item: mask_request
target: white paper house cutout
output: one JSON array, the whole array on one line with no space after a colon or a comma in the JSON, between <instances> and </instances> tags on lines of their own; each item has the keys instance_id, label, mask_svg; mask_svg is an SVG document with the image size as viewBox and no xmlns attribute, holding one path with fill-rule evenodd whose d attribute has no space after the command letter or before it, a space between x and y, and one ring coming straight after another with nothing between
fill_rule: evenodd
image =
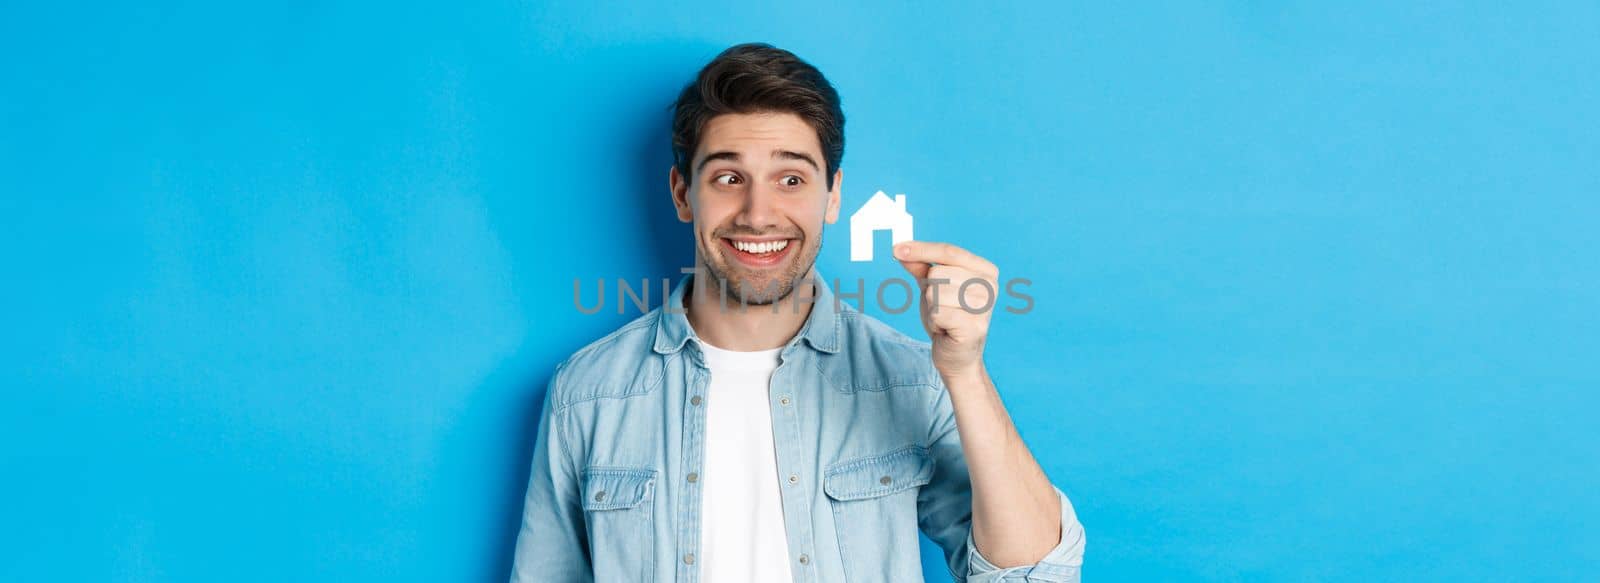
<instances>
[{"instance_id":1,"label":"white paper house cutout","mask_svg":"<svg viewBox=\"0 0 1600 583\"><path fill-rule=\"evenodd\" d=\"M890 229L892 243L896 244L913 239L913 218L905 209L905 194L896 194L892 200L880 189L867 202L850 217L851 262L869 261L873 260L873 231Z\"/></svg>"}]
</instances>

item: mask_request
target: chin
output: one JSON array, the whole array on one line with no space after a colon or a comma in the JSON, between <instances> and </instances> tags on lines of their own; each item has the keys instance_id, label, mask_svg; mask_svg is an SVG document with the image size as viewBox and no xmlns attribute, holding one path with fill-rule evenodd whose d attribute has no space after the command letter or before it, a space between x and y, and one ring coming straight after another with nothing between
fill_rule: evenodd
<instances>
[{"instance_id":1,"label":"chin","mask_svg":"<svg viewBox=\"0 0 1600 583\"><path fill-rule=\"evenodd\" d=\"M750 306L766 306L782 301L790 296L809 271L811 263L816 257L816 249L795 248L782 263L762 268L753 268L743 264L736 256L731 256L731 250L720 245L715 248L719 251L713 255L719 261L712 263L702 254L702 263L706 265L710 276L720 281L719 285L724 286L728 298Z\"/></svg>"},{"instance_id":2,"label":"chin","mask_svg":"<svg viewBox=\"0 0 1600 583\"><path fill-rule=\"evenodd\" d=\"M795 281L787 277L788 270L783 270L781 274L773 274L763 277L747 273L732 274L728 286L729 295L734 297L744 304L760 306L769 305L783 300L793 292Z\"/></svg>"}]
</instances>

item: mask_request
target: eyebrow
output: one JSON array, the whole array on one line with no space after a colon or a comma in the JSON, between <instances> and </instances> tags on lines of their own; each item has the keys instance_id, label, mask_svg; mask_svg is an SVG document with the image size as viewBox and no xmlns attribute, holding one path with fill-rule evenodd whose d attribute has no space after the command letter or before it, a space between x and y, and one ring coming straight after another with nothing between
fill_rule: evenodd
<instances>
[{"instance_id":1,"label":"eyebrow","mask_svg":"<svg viewBox=\"0 0 1600 583\"><path fill-rule=\"evenodd\" d=\"M801 160L812 166L814 170L821 171L820 167L814 158L807 153L788 150L779 149L772 152L772 158L786 160ZM726 160L736 162L740 160L740 154L730 151L718 151L706 155L699 163L696 168L697 173L703 170L706 164L715 160Z\"/></svg>"}]
</instances>

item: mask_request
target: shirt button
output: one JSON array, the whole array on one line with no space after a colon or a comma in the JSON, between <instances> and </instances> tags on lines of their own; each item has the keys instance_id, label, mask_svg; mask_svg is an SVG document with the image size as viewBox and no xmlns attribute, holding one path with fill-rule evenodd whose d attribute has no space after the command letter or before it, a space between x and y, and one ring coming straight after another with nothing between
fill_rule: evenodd
<instances>
[{"instance_id":1,"label":"shirt button","mask_svg":"<svg viewBox=\"0 0 1600 583\"><path fill-rule=\"evenodd\" d=\"M696 483L699 475L695 472L690 472L687 476L687 481L691 483Z\"/></svg>"},{"instance_id":2,"label":"shirt button","mask_svg":"<svg viewBox=\"0 0 1600 583\"><path fill-rule=\"evenodd\" d=\"M792 474L788 477L788 481L791 485L797 483L799 480L798 475Z\"/></svg>"},{"instance_id":3,"label":"shirt button","mask_svg":"<svg viewBox=\"0 0 1600 583\"><path fill-rule=\"evenodd\" d=\"M683 556L683 560L685 564L694 564L694 553L689 553Z\"/></svg>"},{"instance_id":4,"label":"shirt button","mask_svg":"<svg viewBox=\"0 0 1600 583\"><path fill-rule=\"evenodd\" d=\"M780 398L780 402L781 404L786 406L790 404L790 399L786 396Z\"/></svg>"},{"instance_id":5,"label":"shirt button","mask_svg":"<svg viewBox=\"0 0 1600 583\"><path fill-rule=\"evenodd\" d=\"M603 501L606 493L602 490L597 492L594 496L594 501Z\"/></svg>"},{"instance_id":6,"label":"shirt button","mask_svg":"<svg viewBox=\"0 0 1600 583\"><path fill-rule=\"evenodd\" d=\"M799 556L798 561L803 565L809 564L809 558L807 554L803 554Z\"/></svg>"},{"instance_id":7,"label":"shirt button","mask_svg":"<svg viewBox=\"0 0 1600 583\"><path fill-rule=\"evenodd\" d=\"M697 395L697 396L692 397L691 402L692 405L697 406L701 405L702 401L701 397Z\"/></svg>"},{"instance_id":8,"label":"shirt button","mask_svg":"<svg viewBox=\"0 0 1600 583\"><path fill-rule=\"evenodd\" d=\"M891 477L887 476L883 476L879 480L881 484L885 485L889 485L892 481Z\"/></svg>"}]
</instances>

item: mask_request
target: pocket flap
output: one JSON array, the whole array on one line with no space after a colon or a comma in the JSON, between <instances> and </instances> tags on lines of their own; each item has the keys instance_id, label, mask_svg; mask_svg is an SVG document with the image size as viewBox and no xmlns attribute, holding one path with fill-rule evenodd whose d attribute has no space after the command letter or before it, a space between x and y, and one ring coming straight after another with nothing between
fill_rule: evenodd
<instances>
[{"instance_id":1,"label":"pocket flap","mask_svg":"<svg viewBox=\"0 0 1600 583\"><path fill-rule=\"evenodd\" d=\"M923 446L912 445L883 454L836 463L829 467L825 475L824 490L833 499L843 501L879 497L927 484L930 480L934 470L933 461Z\"/></svg>"},{"instance_id":2,"label":"pocket flap","mask_svg":"<svg viewBox=\"0 0 1600 583\"><path fill-rule=\"evenodd\" d=\"M590 467L584 472L583 487L583 509L588 510L608 510L635 507L648 498L653 486L656 470L645 468Z\"/></svg>"}]
</instances>

